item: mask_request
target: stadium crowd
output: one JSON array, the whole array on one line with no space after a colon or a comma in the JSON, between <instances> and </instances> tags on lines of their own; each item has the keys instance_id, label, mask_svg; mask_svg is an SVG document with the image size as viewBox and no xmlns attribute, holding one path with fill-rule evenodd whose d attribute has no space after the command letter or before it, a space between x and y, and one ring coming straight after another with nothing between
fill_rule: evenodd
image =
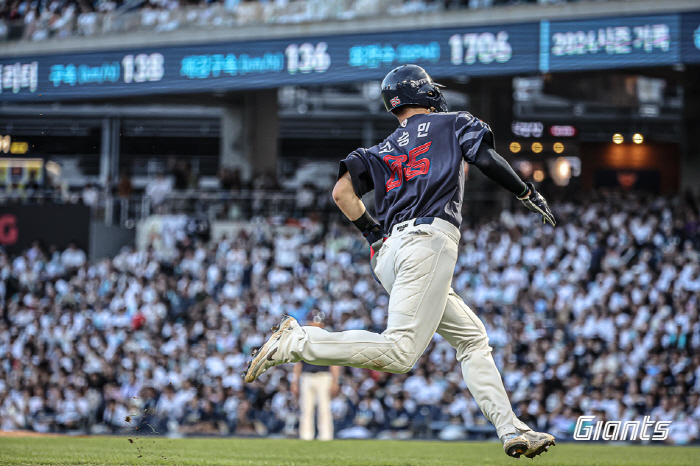
<instances>
[{"instance_id":1,"label":"stadium crowd","mask_svg":"<svg viewBox=\"0 0 700 466\"><path fill-rule=\"evenodd\" d=\"M367 329L384 330L388 295L371 279L363 238L344 224L322 225L303 220L298 225L279 228L260 217L235 236L206 243L182 228L153 239L155 247L144 250L125 249L114 258L92 263L73 245L62 252L36 244L16 258L0 253L0 430L30 429L38 432L71 431L100 433L153 432L173 434L294 435L298 420L297 401L291 392L292 366L279 366L251 385L243 385L240 374L252 349L261 345L283 313L305 321L320 313L332 330ZM496 218L465 224L453 286L483 319L517 415L533 427L569 439L579 415L594 415L599 420L629 421L648 416L654 421L671 421L669 443L685 444L697 441L700 422L700 225L695 199L598 192L586 199L553 205L560 224L555 228L540 226L525 209L505 210ZM331 401L337 437L436 437L444 439L481 438L495 433L468 393L452 348L437 335L410 374L396 375L344 367L340 393Z\"/></svg>"},{"instance_id":2,"label":"stadium crowd","mask_svg":"<svg viewBox=\"0 0 700 466\"><path fill-rule=\"evenodd\" d=\"M344 20L376 14L381 10L395 16L415 14L461 8L478 9L501 5L512 5L532 3L547 4L564 3L577 0L388 0L381 2L374 0L263 0L257 1L239 0L0 0L0 24L0 37L11 36L35 41L73 36L91 36L95 34L136 30L172 31L187 27L235 27L252 24L289 23L310 22L328 20ZM10 33L9 25L22 28L20 33Z\"/></svg>"}]
</instances>

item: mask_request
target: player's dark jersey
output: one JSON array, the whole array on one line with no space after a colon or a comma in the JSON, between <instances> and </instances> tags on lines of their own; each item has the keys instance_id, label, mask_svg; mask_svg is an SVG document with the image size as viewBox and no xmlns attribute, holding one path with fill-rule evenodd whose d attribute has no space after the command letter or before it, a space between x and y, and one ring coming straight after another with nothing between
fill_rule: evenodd
<instances>
[{"instance_id":1,"label":"player's dark jersey","mask_svg":"<svg viewBox=\"0 0 700 466\"><path fill-rule=\"evenodd\" d=\"M491 131L488 125L467 112L413 114L397 130L381 143L368 149L357 149L340 163L339 178L347 171L351 176L354 189L359 197L374 189L378 220L387 231L395 224L418 217L435 217L443 219L459 227L462 220L461 212L464 184L464 163L472 163L484 136Z\"/></svg>"}]
</instances>

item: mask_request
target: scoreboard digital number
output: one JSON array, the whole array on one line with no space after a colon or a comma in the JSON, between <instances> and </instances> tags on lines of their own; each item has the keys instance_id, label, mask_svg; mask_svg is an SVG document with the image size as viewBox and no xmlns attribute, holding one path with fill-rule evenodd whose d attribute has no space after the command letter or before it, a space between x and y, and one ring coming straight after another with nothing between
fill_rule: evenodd
<instances>
[{"instance_id":1,"label":"scoreboard digital number","mask_svg":"<svg viewBox=\"0 0 700 466\"><path fill-rule=\"evenodd\" d=\"M287 60L287 72L291 74L302 73L302 74L315 72L320 73L326 72L331 66L331 57L328 52L328 44L325 42L320 42L315 44L307 43L288 45L285 50L285 56Z\"/></svg>"},{"instance_id":2,"label":"scoreboard digital number","mask_svg":"<svg viewBox=\"0 0 700 466\"><path fill-rule=\"evenodd\" d=\"M505 31L500 31L495 34L488 32L479 34L475 33L464 34L462 35L458 34L451 36L449 41L451 53L451 62L455 65L461 65L462 63L473 64L478 61L484 64L489 64L493 62L504 63L508 61L512 56L513 49L509 42L509 34Z\"/></svg>"},{"instance_id":3,"label":"scoreboard digital number","mask_svg":"<svg viewBox=\"0 0 700 466\"><path fill-rule=\"evenodd\" d=\"M136 83L160 81L164 75L164 56L160 53L153 53L151 54L142 53L135 55L131 54L125 55L121 62L123 67L123 80L125 84Z\"/></svg>"}]
</instances>

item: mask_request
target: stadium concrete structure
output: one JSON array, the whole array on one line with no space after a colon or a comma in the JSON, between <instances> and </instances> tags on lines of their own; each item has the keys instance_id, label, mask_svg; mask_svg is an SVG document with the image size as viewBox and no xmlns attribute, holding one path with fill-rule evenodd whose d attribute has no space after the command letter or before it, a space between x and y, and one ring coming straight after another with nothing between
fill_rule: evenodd
<instances>
[{"instance_id":1,"label":"stadium concrete structure","mask_svg":"<svg viewBox=\"0 0 700 466\"><path fill-rule=\"evenodd\" d=\"M611 131L623 133L629 142L633 133L645 133L648 141L675 142L684 166L673 187L689 187L700 174L697 164L697 81L700 50L693 44L698 5L694 0L638 1L583 2L424 12L399 16L392 14L392 2L372 2L371 17L292 24L263 24L234 27L189 27L183 30L154 32L145 27L128 32L38 41L7 41L0 44L0 61L5 68L5 86L0 96L0 124L12 138L23 142L29 136L92 136L93 147L76 146L73 150L89 154L91 161L79 161L85 168L78 182L115 180L129 155L142 159L148 155L139 138L180 136L202 141L181 155L199 156L203 174L211 177L219 166L239 168L244 178L280 168L279 156L329 158L328 146L335 140L338 153L371 144L394 124L378 110L374 82L401 59L423 63L436 78L446 79L450 89L468 97L452 99L492 125L500 136L501 153L508 153L507 144L514 140L509 130L515 118L579 126L579 141L610 142ZM675 86L686 90L660 106L658 92L647 102L626 103L621 111L609 107L611 96L592 93L590 87L607 86L623 94L621 80L636 76L664 79L667 90ZM544 73L556 91L572 100L569 105L526 103L532 111L514 115L502 109L524 107L513 99L513 76L532 76ZM371 37L343 54L332 53L333 62L325 65L324 50L299 47L352 39L348 34ZM420 37L454 29L466 33L460 42L452 34L424 44ZM595 34L595 53L580 53L589 46L590 34ZM246 74L238 68L246 56L253 68ZM384 51L373 48L376 43L392 48L387 62ZM582 87L564 89L572 80L572 71ZM173 47L190 47L178 55L167 55ZM479 39L491 47L482 59ZM399 51L401 40L416 45ZM599 39L600 30L611 36ZM138 140L129 146L129 136ZM620 72L596 71L610 68ZM234 64L227 62L233 52ZM50 56L62 57L53 63Z\"/></svg>"}]
</instances>

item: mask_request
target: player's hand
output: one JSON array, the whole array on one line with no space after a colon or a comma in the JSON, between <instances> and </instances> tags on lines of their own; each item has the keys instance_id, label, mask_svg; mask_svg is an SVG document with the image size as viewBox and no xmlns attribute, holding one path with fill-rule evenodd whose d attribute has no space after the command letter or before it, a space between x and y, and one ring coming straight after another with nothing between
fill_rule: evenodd
<instances>
[{"instance_id":1,"label":"player's hand","mask_svg":"<svg viewBox=\"0 0 700 466\"><path fill-rule=\"evenodd\" d=\"M381 241L388 236L381 226L378 224L374 224L366 230L362 232L363 236L368 242L370 246L371 246L379 241Z\"/></svg>"},{"instance_id":2,"label":"player's hand","mask_svg":"<svg viewBox=\"0 0 700 466\"><path fill-rule=\"evenodd\" d=\"M529 194L522 198L518 198L530 211L542 215L543 223L549 223L553 228L556 224L556 221L546 201L542 195L538 193L532 183L526 183L529 189Z\"/></svg>"}]
</instances>

